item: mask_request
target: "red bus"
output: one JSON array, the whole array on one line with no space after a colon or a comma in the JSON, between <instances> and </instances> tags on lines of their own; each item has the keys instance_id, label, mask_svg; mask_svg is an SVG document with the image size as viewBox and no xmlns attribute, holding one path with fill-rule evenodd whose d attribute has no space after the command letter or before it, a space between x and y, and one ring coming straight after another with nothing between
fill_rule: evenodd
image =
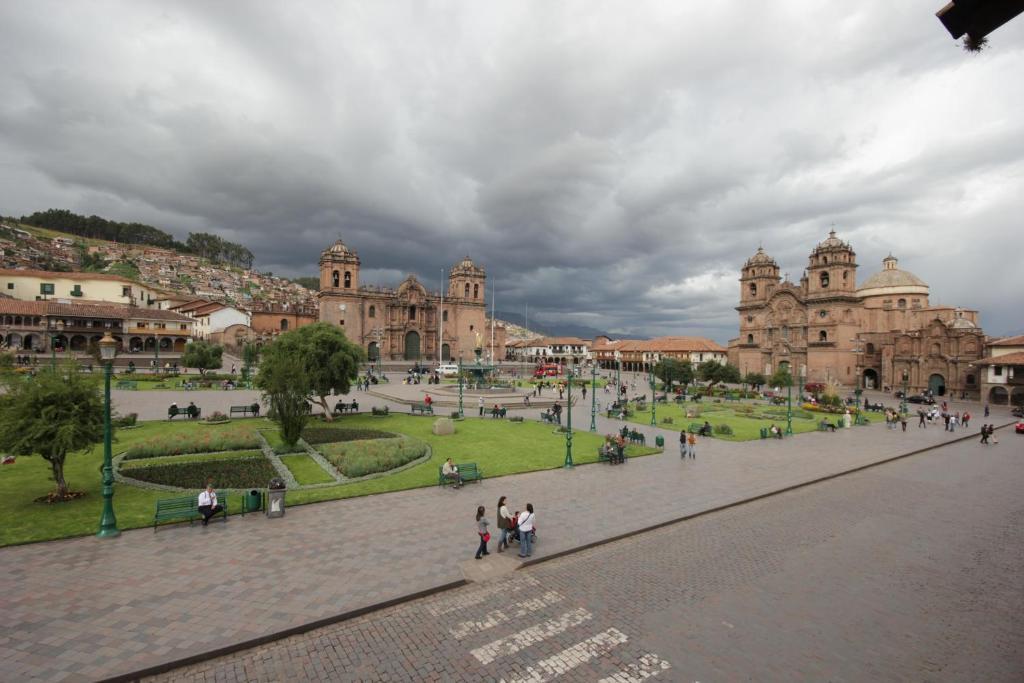
<instances>
[{"instance_id":1,"label":"red bus","mask_svg":"<svg viewBox=\"0 0 1024 683\"><path fill-rule=\"evenodd\" d=\"M556 377L562 375L562 369L560 365L556 364L543 364L536 367L534 373L534 378L551 377Z\"/></svg>"}]
</instances>

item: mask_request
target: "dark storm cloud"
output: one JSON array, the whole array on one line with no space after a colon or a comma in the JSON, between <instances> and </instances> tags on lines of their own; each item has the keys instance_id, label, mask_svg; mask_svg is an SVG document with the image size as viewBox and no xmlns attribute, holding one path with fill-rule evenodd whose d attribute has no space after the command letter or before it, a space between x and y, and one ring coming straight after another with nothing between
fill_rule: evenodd
<instances>
[{"instance_id":1,"label":"dark storm cloud","mask_svg":"<svg viewBox=\"0 0 1024 683\"><path fill-rule=\"evenodd\" d=\"M992 48L981 55L964 55L935 21L933 2L888 3L877 0L850 4L822 2L741 3L453 3L5 3L0 6L0 213L17 215L52 206L159 225L179 235L206 229L251 247L261 268L283 274L315 274L319 252L339 236L360 252L368 280L390 285L412 271L436 289L443 269L467 254L485 266L497 289L498 309L521 312L528 301L533 319L574 322L625 334L701 334L723 341L735 334L738 268L760 243L798 280L809 252L833 225L857 249L863 281L890 250L932 286L933 300L981 309L986 330L998 333L1022 328L1008 292L1021 289L1013 250L999 248L1024 215L1021 63L1024 21L1012 22L992 35Z\"/></svg>"}]
</instances>

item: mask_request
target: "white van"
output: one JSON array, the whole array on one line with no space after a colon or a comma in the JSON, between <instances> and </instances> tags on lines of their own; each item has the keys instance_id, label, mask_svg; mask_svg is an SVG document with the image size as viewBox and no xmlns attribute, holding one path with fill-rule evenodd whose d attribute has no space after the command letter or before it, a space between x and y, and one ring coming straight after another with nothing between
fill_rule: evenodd
<instances>
[{"instance_id":1,"label":"white van","mask_svg":"<svg viewBox=\"0 0 1024 683\"><path fill-rule=\"evenodd\" d=\"M440 376L447 377L452 377L458 375L458 365L454 364L443 364L439 365L436 371Z\"/></svg>"}]
</instances>

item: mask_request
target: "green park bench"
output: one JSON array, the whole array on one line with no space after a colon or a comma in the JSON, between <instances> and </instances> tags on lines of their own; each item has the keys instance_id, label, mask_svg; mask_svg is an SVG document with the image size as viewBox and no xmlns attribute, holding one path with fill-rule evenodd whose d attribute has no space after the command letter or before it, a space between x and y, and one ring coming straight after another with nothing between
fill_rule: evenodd
<instances>
[{"instance_id":1,"label":"green park bench","mask_svg":"<svg viewBox=\"0 0 1024 683\"><path fill-rule=\"evenodd\" d=\"M737 395L730 394L726 394L725 397L726 401L732 402L736 402L740 401L740 397Z\"/></svg>"},{"instance_id":2,"label":"green park bench","mask_svg":"<svg viewBox=\"0 0 1024 683\"><path fill-rule=\"evenodd\" d=\"M424 403L415 403L411 405L411 414L414 414L418 412L424 415L428 414L433 415L434 413L432 406Z\"/></svg>"},{"instance_id":3,"label":"green park bench","mask_svg":"<svg viewBox=\"0 0 1024 683\"><path fill-rule=\"evenodd\" d=\"M554 414L550 411L542 411L540 415L541 421L544 423L554 424L556 420Z\"/></svg>"},{"instance_id":4,"label":"green park bench","mask_svg":"<svg viewBox=\"0 0 1024 683\"><path fill-rule=\"evenodd\" d=\"M616 451L617 447L606 448L605 446L600 446L598 449L598 462L604 462L613 464L613 454L624 464L628 459L625 453L625 449L624 448L620 459Z\"/></svg>"},{"instance_id":5,"label":"green park bench","mask_svg":"<svg viewBox=\"0 0 1024 683\"><path fill-rule=\"evenodd\" d=\"M500 408L496 409L489 411L492 418L502 418L506 417L507 412L507 408Z\"/></svg>"},{"instance_id":6,"label":"green park bench","mask_svg":"<svg viewBox=\"0 0 1024 683\"><path fill-rule=\"evenodd\" d=\"M482 471L476 463L456 463L455 465L463 483L471 481L482 481L484 477ZM446 478L443 473L443 466L438 466L438 485L441 486L451 485L456 483L454 479Z\"/></svg>"},{"instance_id":7,"label":"green park bench","mask_svg":"<svg viewBox=\"0 0 1024 683\"><path fill-rule=\"evenodd\" d=\"M243 416L251 415L258 416L260 408L258 403L253 403L255 404L247 405L231 406L229 410L229 415L241 414Z\"/></svg>"},{"instance_id":8,"label":"green park bench","mask_svg":"<svg viewBox=\"0 0 1024 683\"><path fill-rule=\"evenodd\" d=\"M160 522L178 519L188 519L191 525L197 519L203 519L198 510L198 496L189 496L157 500L153 526L154 532ZM223 510L216 515L223 515L223 521L227 522L228 493L217 493L218 504L223 506Z\"/></svg>"},{"instance_id":9,"label":"green park bench","mask_svg":"<svg viewBox=\"0 0 1024 683\"><path fill-rule=\"evenodd\" d=\"M689 424L687 428L687 431L694 434L699 433L703 426L701 423L694 422Z\"/></svg>"},{"instance_id":10,"label":"green park bench","mask_svg":"<svg viewBox=\"0 0 1024 683\"><path fill-rule=\"evenodd\" d=\"M645 444L645 436L644 434L634 430L631 430L628 435L628 439L630 443L635 443L643 445Z\"/></svg>"},{"instance_id":11,"label":"green park bench","mask_svg":"<svg viewBox=\"0 0 1024 683\"><path fill-rule=\"evenodd\" d=\"M133 380L120 380L116 382L115 388L121 390L138 390L138 382Z\"/></svg>"},{"instance_id":12,"label":"green park bench","mask_svg":"<svg viewBox=\"0 0 1024 683\"><path fill-rule=\"evenodd\" d=\"M334 407L333 412L336 415L351 412L356 413L359 409L359 405L354 399L351 404L338 401Z\"/></svg>"},{"instance_id":13,"label":"green park bench","mask_svg":"<svg viewBox=\"0 0 1024 683\"><path fill-rule=\"evenodd\" d=\"M828 431L835 432L838 426L840 425L831 423L827 420L823 420L818 423L818 431Z\"/></svg>"}]
</instances>

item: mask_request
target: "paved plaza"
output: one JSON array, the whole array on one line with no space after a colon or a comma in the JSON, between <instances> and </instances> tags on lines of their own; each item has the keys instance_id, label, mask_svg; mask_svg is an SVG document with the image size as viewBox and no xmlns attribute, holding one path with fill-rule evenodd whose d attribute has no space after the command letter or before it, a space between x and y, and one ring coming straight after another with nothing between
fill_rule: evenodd
<instances>
[{"instance_id":1,"label":"paved plaza","mask_svg":"<svg viewBox=\"0 0 1024 683\"><path fill-rule=\"evenodd\" d=\"M613 682L660 681L1019 681L1024 675L1024 478L1020 449L979 450L973 443L961 443L674 525L522 570L509 577L478 583L158 676L158 681L590 681Z\"/></svg>"},{"instance_id":2,"label":"paved plaza","mask_svg":"<svg viewBox=\"0 0 1024 683\"><path fill-rule=\"evenodd\" d=\"M538 512L539 541L534 557L548 556L956 439L938 428L900 433L877 425L832 433L813 433L786 440L741 443L701 440L696 461L680 461L673 432L658 432L669 438L666 454L632 460L623 468L598 465L509 476L454 490L429 488L293 508L279 521L252 514L204 527L179 526L131 531L112 541L81 538L0 550L0 600L4 628L0 636L0 680L90 680L139 671L261 638L390 600L464 581L464 565L475 549L473 513L481 503L492 517L497 497L507 494L514 510L532 501ZM972 436L961 448L978 457L1017 446L1010 434L1000 446L987 450ZM505 557L492 556L478 565L505 572ZM580 405L574 412L579 426L590 418ZM618 423L600 420L599 431L612 431ZM608 646L621 636L610 634L594 646ZM158 392L136 392L140 400Z\"/></svg>"}]
</instances>

